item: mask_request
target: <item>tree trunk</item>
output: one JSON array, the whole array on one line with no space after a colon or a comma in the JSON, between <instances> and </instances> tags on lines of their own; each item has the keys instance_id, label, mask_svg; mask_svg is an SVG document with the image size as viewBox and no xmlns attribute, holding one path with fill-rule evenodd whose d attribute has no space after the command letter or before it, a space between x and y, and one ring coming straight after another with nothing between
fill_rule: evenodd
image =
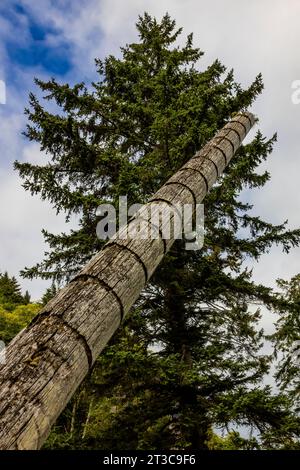
<instances>
[{"instance_id":1,"label":"tree trunk","mask_svg":"<svg viewBox=\"0 0 300 470\"><path fill-rule=\"evenodd\" d=\"M87 433L88 425L90 421L94 400L92 397L89 405L87 416L84 424L82 436L82 440L85 439L86 433Z\"/></svg>"},{"instance_id":2,"label":"tree trunk","mask_svg":"<svg viewBox=\"0 0 300 470\"><path fill-rule=\"evenodd\" d=\"M17 335L7 348L5 365L0 365L0 449L39 449L47 437L53 424L93 365L97 357L114 333L165 254L173 244L174 237L164 240L160 235L154 239L137 237L121 238L125 230L139 226L141 219L145 222L143 231L151 227L148 209L152 209L152 215L162 213L162 221L159 227L159 235L167 222L166 216L175 204L192 204L201 203L206 194L221 174L254 123L254 115L245 112L237 115L206 145L173 176L134 217L125 228L123 227L68 285L57 294L43 309L27 328Z\"/></svg>"},{"instance_id":3,"label":"tree trunk","mask_svg":"<svg viewBox=\"0 0 300 470\"><path fill-rule=\"evenodd\" d=\"M179 402L179 413L176 419L179 425L174 427L175 433L180 434L182 440L189 443L187 449L207 450L206 442L208 438L208 433L211 428L210 423L205 410L199 414L200 407L198 390L186 380L185 374L187 370L191 370L193 366L193 359L188 328L188 322L189 316L186 310L184 292L181 287L176 281L180 272L185 267L184 256L184 248L182 244L174 243L171 251L175 258L172 262L172 270L169 275L169 282L164 295L165 301L164 308L167 313L168 329L169 332L168 345L170 353L175 353L179 355L185 366L181 378L177 384L177 391ZM184 422L189 422L188 426L184 426Z\"/></svg>"}]
</instances>

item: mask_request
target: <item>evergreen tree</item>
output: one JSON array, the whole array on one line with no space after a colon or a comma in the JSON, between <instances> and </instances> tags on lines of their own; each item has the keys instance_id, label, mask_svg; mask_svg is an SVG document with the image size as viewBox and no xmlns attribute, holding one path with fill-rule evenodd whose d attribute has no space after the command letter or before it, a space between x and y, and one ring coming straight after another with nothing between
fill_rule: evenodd
<instances>
[{"instance_id":1,"label":"evergreen tree","mask_svg":"<svg viewBox=\"0 0 300 470\"><path fill-rule=\"evenodd\" d=\"M259 438L247 440L250 447L281 448L296 445L299 434L299 419L290 410L289 398L283 394L274 395L261 381L269 369L271 359L260 352L265 335L257 328L261 312L249 308L253 302L284 309L283 302L268 288L253 282L251 272L242 266L245 259L257 259L275 243L287 251L300 243L300 230L287 230L285 223L275 226L253 214L251 205L240 198L241 190L262 187L269 179L269 172L259 173L258 167L271 153L276 136L266 139L258 130L251 143L242 147L205 200L205 244L201 251L187 251L179 239L153 276L126 322L98 360L92 373L59 420L47 446L71 448L213 448L212 433L215 426L226 429L243 425L256 432ZM44 261L22 273L29 278L37 276L59 280L70 278L104 243L96 238L97 208L103 201L117 204L119 196L127 194L129 204L143 202L198 150L236 113L249 107L263 88L261 75L245 90L218 60L202 71L197 68L203 52L193 46L193 37L189 35L183 48L175 44L182 31L167 14L160 22L145 13L137 23L139 41L121 49L122 58L110 56L103 61L96 60L99 79L90 89L81 83L72 87L55 81L36 81L48 100L55 102L61 112L53 115L32 93L27 113L29 120L26 135L52 158L44 166L18 162L14 164L24 181L24 188L50 201L57 211L66 211L68 221L71 214L81 214L79 229L57 235L44 231L50 250ZM247 444L230 433L226 442L242 442L241 448Z\"/></svg>"},{"instance_id":2,"label":"evergreen tree","mask_svg":"<svg viewBox=\"0 0 300 470\"><path fill-rule=\"evenodd\" d=\"M23 301L25 305L30 303L31 298L29 293L27 289L26 291L23 299Z\"/></svg>"},{"instance_id":3,"label":"evergreen tree","mask_svg":"<svg viewBox=\"0 0 300 470\"><path fill-rule=\"evenodd\" d=\"M3 274L0 273L0 303L5 304L8 308L12 307L12 308L16 305L20 305L24 303L24 297L22 296L21 289L19 284L14 276L10 278L7 272Z\"/></svg>"},{"instance_id":4,"label":"evergreen tree","mask_svg":"<svg viewBox=\"0 0 300 470\"><path fill-rule=\"evenodd\" d=\"M41 301L42 303L42 305L46 305L55 295L58 291L58 290L54 282L53 282L49 288L48 287L45 293L42 297Z\"/></svg>"},{"instance_id":5,"label":"evergreen tree","mask_svg":"<svg viewBox=\"0 0 300 470\"><path fill-rule=\"evenodd\" d=\"M300 365L300 319L299 315L300 309L300 274L296 274L289 282L279 278L277 282L281 290L278 294L279 302L276 312L279 316L276 326L276 331L272 338L275 344L276 351L279 360L276 377L279 385L282 389L290 391L290 395L293 399L295 408L299 411L300 401L299 391L300 387L299 369Z\"/></svg>"}]
</instances>

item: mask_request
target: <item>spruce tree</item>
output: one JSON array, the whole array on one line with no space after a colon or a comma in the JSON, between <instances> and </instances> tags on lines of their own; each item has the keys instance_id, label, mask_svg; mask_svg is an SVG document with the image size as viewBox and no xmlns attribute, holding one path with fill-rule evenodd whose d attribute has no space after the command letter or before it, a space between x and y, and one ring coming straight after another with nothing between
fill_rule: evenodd
<instances>
[{"instance_id":1,"label":"spruce tree","mask_svg":"<svg viewBox=\"0 0 300 470\"><path fill-rule=\"evenodd\" d=\"M50 287L46 289L46 291L42 297L41 301L42 305L46 305L55 295L58 291L57 287L56 287L55 283L52 283Z\"/></svg>"},{"instance_id":2,"label":"spruce tree","mask_svg":"<svg viewBox=\"0 0 300 470\"><path fill-rule=\"evenodd\" d=\"M31 298L29 293L27 289L26 291L23 298L23 302L25 305L30 303Z\"/></svg>"},{"instance_id":3,"label":"spruce tree","mask_svg":"<svg viewBox=\"0 0 300 470\"><path fill-rule=\"evenodd\" d=\"M205 200L205 242L202 251L186 251L183 242L178 240L151 279L128 319L97 362L94 370L59 421L47 445L71 448L210 448L215 428L234 429L245 425L257 438L235 440L242 447L285 448L287 437L296 447L299 434L299 419L289 409L290 401L284 394L272 395L270 387L263 385L263 377L269 370L271 359L260 352L264 336L258 325L260 312L250 307L255 303L273 307L280 301L270 288L254 283L251 272L242 265L245 260L257 260L275 244L281 245L286 252L300 242L300 230L289 231L285 224L275 226L254 214L251 205L240 198L242 190L262 187L269 179L268 172L260 173L258 167L271 153L276 136L266 139L258 129L251 143L242 147ZM43 262L22 272L24 276L50 278L60 282L73 276L105 242L96 238L97 208L104 201L117 205L119 195L128 195L128 204L144 202L236 113L249 108L263 88L260 74L245 90L218 60L205 69L200 69L202 52L193 46L193 36L189 35L184 46L177 45L182 31L167 14L159 21L145 13L137 22L139 41L121 48L122 58L111 56L96 62L99 79L89 87L82 83L76 85L60 84L54 79L47 82L37 79L36 83L44 94L44 100L54 102L59 110L56 114L47 110L47 106L31 93L26 136L32 141L38 142L47 155L45 166L16 162L15 166L24 182L24 188L50 202L57 211L65 211L67 222L72 214L80 214L79 229L57 235L43 231L50 250Z\"/></svg>"},{"instance_id":4,"label":"spruce tree","mask_svg":"<svg viewBox=\"0 0 300 470\"><path fill-rule=\"evenodd\" d=\"M24 299L21 292L21 288L18 282L15 277L9 277L8 273L6 272L3 274L0 273L0 303L6 305L6 308L12 308L17 305L25 304Z\"/></svg>"},{"instance_id":5,"label":"spruce tree","mask_svg":"<svg viewBox=\"0 0 300 470\"><path fill-rule=\"evenodd\" d=\"M300 307L300 274L297 274L288 281L278 278L277 283L280 290L278 294L279 304L275 310L278 316L276 324L276 333L271 337L275 344L275 350L279 360L278 362L276 378L280 387L284 390L288 390L293 400L295 408L299 411L300 399L299 393L300 387L299 369L300 363L300 321L299 317Z\"/></svg>"}]
</instances>

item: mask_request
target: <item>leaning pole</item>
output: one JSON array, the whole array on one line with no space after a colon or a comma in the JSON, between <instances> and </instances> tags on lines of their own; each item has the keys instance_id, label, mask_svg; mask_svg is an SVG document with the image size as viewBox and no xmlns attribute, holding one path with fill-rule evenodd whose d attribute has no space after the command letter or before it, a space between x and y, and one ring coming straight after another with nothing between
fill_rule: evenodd
<instances>
[{"instance_id":1,"label":"leaning pole","mask_svg":"<svg viewBox=\"0 0 300 470\"><path fill-rule=\"evenodd\" d=\"M0 449L22 450L27 449L39 449L47 437L53 424L93 365L97 357L115 332L164 256L174 242L174 237L167 240L160 236L154 238L124 237L124 229L130 230L137 226L137 221L142 219L144 226L151 225L147 214L157 211L162 214L179 205L200 203L222 172L255 122L254 116L248 112L238 114L229 122L198 152L157 191L148 203L141 208L132 220L115 235L88 263L79 274L48 303L26 329L20 332L7 347L5 354L5 364L0 366ZM160 219L164 224L164 216Z\"/></svg>"}]
</instances>

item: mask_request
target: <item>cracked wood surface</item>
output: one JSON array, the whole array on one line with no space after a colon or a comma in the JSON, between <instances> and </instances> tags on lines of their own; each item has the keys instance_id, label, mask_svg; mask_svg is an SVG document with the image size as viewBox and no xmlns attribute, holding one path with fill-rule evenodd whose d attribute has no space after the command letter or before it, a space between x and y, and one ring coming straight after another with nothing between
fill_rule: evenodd
<instances>
[{"instance_id":1,"label":"cracked wood surface","mask_svg":"<svg viewBox=\"0 0 300 470\"><path fill-rule=\"evenodd\" d=\"M174 236L167 240L162 237L170 208L174 209L173 220L176 216L176 204L199 204L221 174L253 125L255 120L251 113L245 112L237 115L209 142L157 191L153 196L117 234L89 262L78 275L47 304L29 326L15 337L6 350L6 365L0 365L0 449L39 449L47 437L53 424L93 365L97 357L116 330L164 256L174 243ZM145 237L124 237L125 230L145 232ZM156 236L153 240L146 236L150 229L156 231ZM152 226L149 219L155 215L159 225Z\"/></svg>"}]
</instances>

